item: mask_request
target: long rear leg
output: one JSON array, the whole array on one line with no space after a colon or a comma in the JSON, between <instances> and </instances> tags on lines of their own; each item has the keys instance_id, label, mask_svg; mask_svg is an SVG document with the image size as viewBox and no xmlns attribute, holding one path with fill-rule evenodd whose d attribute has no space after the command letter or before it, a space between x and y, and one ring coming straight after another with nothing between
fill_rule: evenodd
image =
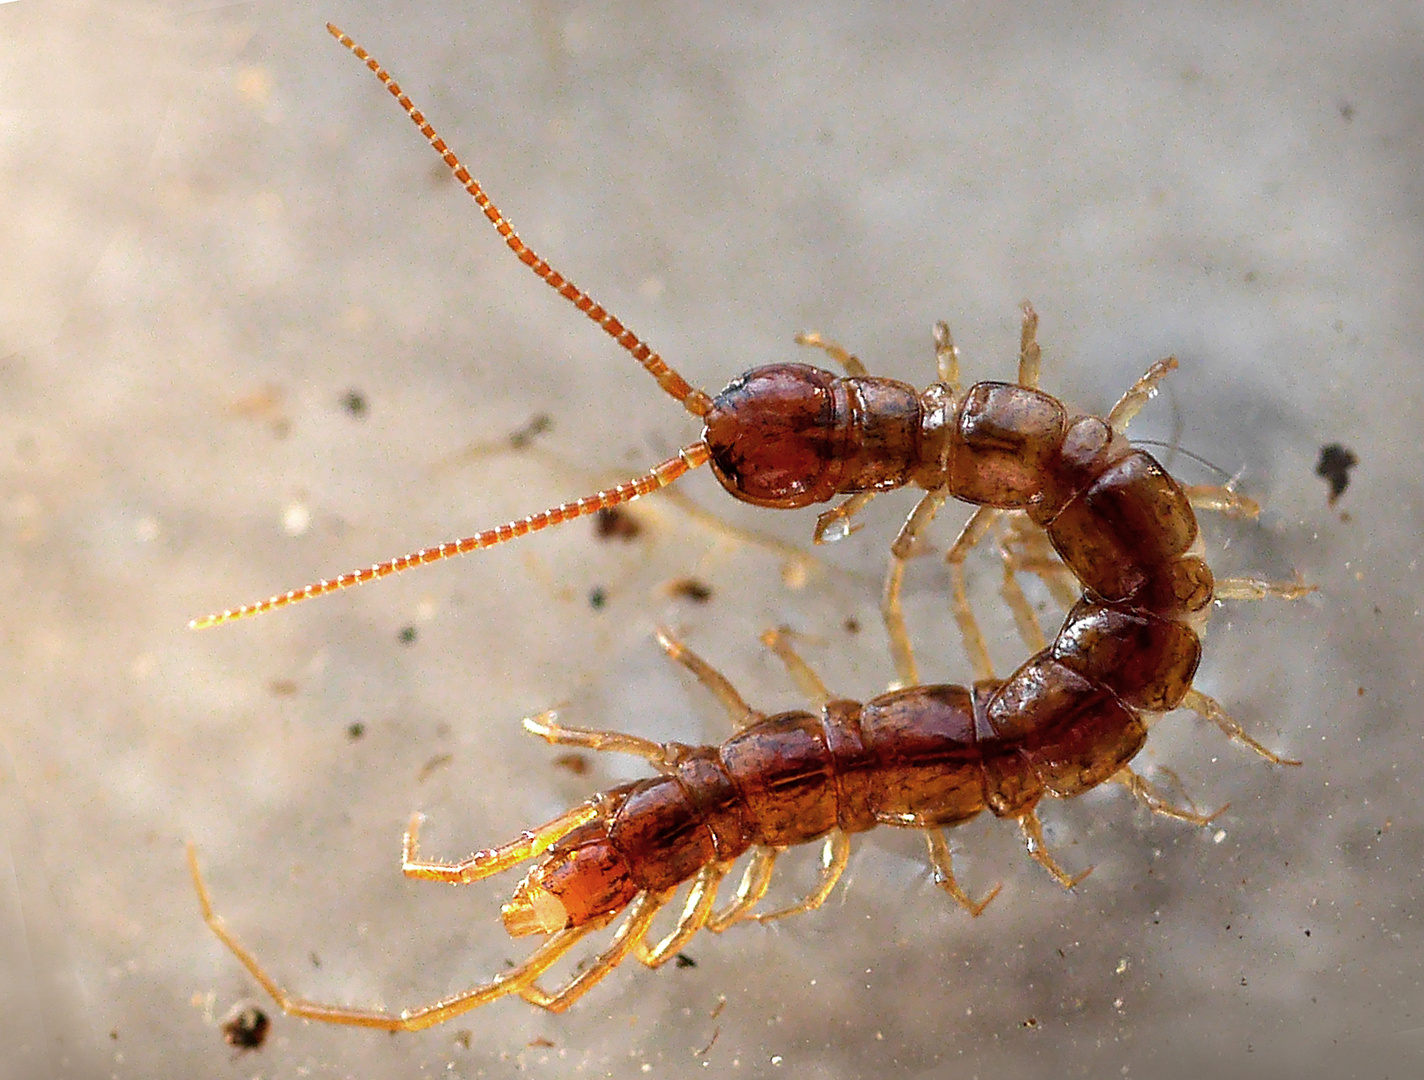
<instances>
[{"instance_id":1,"label":"long rear leg","mask_svg":"<svg viewBox=\"0 0 1424 1080\"><path fill-rule=\"evenodd\" d=\"M204 920L212 931L242 964L252 978L262 986L284 1012L303 1019L395 1031L412 1031L424 1029L506 995L525 993L537 978L560 959L585 935L608 924L613 916L602 917L584 925L556 932L524 960L499 973L487 982L440 1001L396 1014L380 1010L359 1009L317 1002L289 994L260 964L252 953L238 940L215 910L198 865L196 847L190 843L187 850L188 863Z\"/></svg>"},{"instance_id":2,"label":"long rear leg","mask_svg":"<svg viewBox=\"0 0 1424 1080\"><path fill-rule=\"evenodd\" d=\"M545 991L530 980L520 988L520 995L525 1001L555 1013L563 1012L615 969L627 956L641 945L649 930L654 917L672 895L672 889L658 894L641 893L634 900L623 923L616 932L607 949L590 961L568 981L552 991Z\"/></svg>"}]
</instances>

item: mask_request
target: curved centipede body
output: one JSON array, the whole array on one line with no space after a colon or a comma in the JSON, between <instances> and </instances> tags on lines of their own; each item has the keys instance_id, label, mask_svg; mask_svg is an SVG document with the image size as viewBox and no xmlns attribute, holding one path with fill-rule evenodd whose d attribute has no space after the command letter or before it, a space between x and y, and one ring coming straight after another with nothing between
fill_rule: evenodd
<instances>
[{"instance_id":1,"label":"curved centipede body","mask_svg":"<svg viewBox=\"0 0 1424 1080\"><path fill-rule=\"evenodd\" d=\"M288 995L218 918L190 847L191 872L208 925L285 1011L303 1018L393 1030L418 1030L510 994L555 1011L565 1009L630 955L657 967L698 932L810 910L825 901L847 863L850 836L884 824L923 829L937 884L976 916L998 890L976 904L956 883L944 830L986 811L1018 822L1030 855L1066 888L1077 884L1045 848L1036 808L1045 795L1068 799L1108 781L1119 782L1156 812L1202 826L1213 816L1173 806L1129 767L1158 715L1185 706L1275 764L1293 764L1255 741L1192 683L1201 655L1201 634L1214 599L1299 598L1308 586L1244 579L1215 580L1204 558L1193 506L1250 516L1256 506L1227 487L1184 487L1123 432L1176 361L1156 363L1104 417L1076 415L1038 387L1037 316L1024 304L1018 383L981 382L960 390L956 350L943 323L935 331L939 380L925 390L867 375L857 358L812 334L799 339L840 361L847 376L798 363L750 370L714 397L692 388L636 336L530 250L381 66L334 26L328 29L386 84L520 260L613 337L704 425L703 437L640 478L519 521L197 621L201 626L249 615L497 543L643 496L708 461L728 492L758 506L793 508L849 496L818 522L818 538L834 538L876 492L908 485L926 491L894 541L882 604L900 688L861 703L835 699L779 633L764 638L819 710L760 715L712 667L663 632L659 641L722 702L738 731L718 746L689 746L560 725L547 714L525 725L549 742L640 755L660 775L604 792L513 841L452 864L418 857L418 816L407 830L402 867L406 876L456 883L473 882L538 858L502 910L508 932L546 938L523 962L454 997L400 1014L322 1004ZM954 610L975 672L972 686L921 685L899 603L904 568L922 531L949 497L978 506L947 555L954 572ZM964 556L1006 512L1020 528L1004 545L1006 595L1032 656L1005 679L996 678L963 588ZM760 912L780 850L820 839L825 844L820 885L790 907ZM1063 587L1068 576L1083 592L1050 642L1010 579L1023 570ZM604 951L558 989L546 992L538 981L585 937L625 913ZM653 917L689 881L688 897L671 933L649 945ZM718 887L743 856L749 859L734 896L718 909Z\"/></svg>"},{"instance_id":2,"label":"curved centipede body","mask_svg":"<svg viewBox=\"0 0 1424 1080\"><path fill-rule=\"evenodd\" d=\"M1017 383L983 382L961 388L957 351L943 322L935 328L934 345L938 380L922 391L893 379L869 376L858 358L815 334L799 336L798 343L824 350L846 370L846 376L802 363L778 363L749 370L713 396L694 388L638 336L529 248L474 178L384 68L346 34L330 24L327 29L385 85L521 262L608 334L651 374L661 388L703 422L702 437L637 478L536 514L192 621L199 628L256 614L491 546L648 495L706 463L733 498L768 508L795 509L846 496L846 501L820 515L817 542L849 533L854 515L878 492L911 485L926 491L894 542L883 606L897 672L904 685L919 681L898 600L906 559L943 501L951 497L981 507L948 555L955 567L1000 511L1025 512L1043 529L1069 572L1102 599L1158 611L1197 611L1212 599L1211 573L1192 549L1197 533L1190 502L1248 515L1255 505L1220 486L1183 490L1147 452L1132 446L1123 434L1128 423L1177 363L1170 358L1153 365L1103 418L1072 415L1061 402L1037 388L1041 363L1035 311L1024 303Z\"/></svg>"},{"instance_id":3,"label":"curved centipede body","mask_svg":"<svg viewBox=\"0 0 1424 1080\"><path fill-rule=\"evenodd\" d=\"M393 1030L415 1031L511 993L555 1012L567 1008L631 954L653 968L667 961L699 930L721 931L743 920L766 921L818 907L831 892L848 861L850 836L884 824L924 830L937 884L976 916L998 891L975 903L957 883L944 830L987 811L1018 822L1030 855L1068 889L1086 875L1070 876L1046 849L1036 807L1045 795L1068 799L1110 780L1121 783L1156 812L1202 826L1214 816L1173 806L1129 767L1156 716L1181 704L1194 709L1273 762L1285 762L1249 737L1190 685L1201 653L1195 632L1178 620L1083 599L1069 614L1056 638L1005 680L980 681L973 686L923 685L894 690L862 703L834 698L781 634L763 636L819 709L764 716L751 710L725 678L664 631L658 637L671 658L689 668L722 703L739 730L718 747L659 743L631 735L561 726L549 714L526 721L526 728L553 743L635 754L653 765L661 775L606 791L515 840L452 864L420 859L417 814L406 833L402 868L407 877L470 883L539 857L502 909L511 936L545 934L545 942L522 963L455 997L397 1014L316 1003L290 995L261 966L216 914L190 847L190 867L207 923L284 1010L298 1017ZM780 850L821 839L825 842L820 886L799 902L771 912L758 912ZM601 928L628 912L608 947L562 986L547 992L536 981L585 935ZM655 914L690 880L691 887L675 928L653 946L646 943ZM751 852L733 899L717 909L717 891L736 861Z\"/></svg>"}]
</instances>

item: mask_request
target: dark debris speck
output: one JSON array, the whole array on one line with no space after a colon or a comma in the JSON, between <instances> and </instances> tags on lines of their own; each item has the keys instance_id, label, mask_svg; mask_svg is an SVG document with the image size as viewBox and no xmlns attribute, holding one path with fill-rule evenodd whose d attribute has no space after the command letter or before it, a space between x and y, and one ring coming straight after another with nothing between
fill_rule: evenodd
<instances>
[{"instance_id":1,"label":"dark debris speck","mask_svg":"<svg viewBox=\"0 0 1424 1080\"><path fill-rule=\"evenodd\" d=\"M1358 456L1353 452L1337 442L1322 446L1319 459L1315 469L1315 474L1327 480L1330 490L1328 501L1332 506L1346 490L1350 481L1350 470L1358 464Z\"/></svg>"}]
</instances>

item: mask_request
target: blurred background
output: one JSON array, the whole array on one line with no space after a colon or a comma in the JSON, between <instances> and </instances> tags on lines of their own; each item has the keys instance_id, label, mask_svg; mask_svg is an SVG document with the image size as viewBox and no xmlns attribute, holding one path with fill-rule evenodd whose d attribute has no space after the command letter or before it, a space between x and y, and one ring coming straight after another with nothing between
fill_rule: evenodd
<instances>
[{"instance_id":1,"label":"blurred background","mask_svg":"<svg viewBox=\"0 0 1424 1080\"><path fill-rule=\"evenodd\" d=\"M1104 1075L1382 1075L1422 1049L1420 644L1421 22L1417 4L722 4L19 1L1 5L0 529L6 706L0 712L0 1068L3 1077L662 1075L848 1077ZM469 987L527 953L497 922L515 875L454 890L400 877L399 834L412 809L425 811L427 853L452 858L501 840L642 769L635 760L565 755L521 733L519 718L562 703L565 721L690 741L720 741L726 719L651 639L667 623L767 711L800 703L756 633L783 624L837 694L873 696L892 676L876 604L887 546L913 495L883 496L847 542L810 551L814 511L778 514L732 503L703 470L601 533L590 521L248 623L193 634L187 619L529 513L636 474L697 437L698 426L618 348L516 262L379 84L324 32L334 20L388 65L533 246L710 392L756 363L806 358L791 337L813 328L856 351L874 371L923 385L933 377L931 323L950 320L970 379L1014 377L1020 300L1041 312L1045 389L1099 413L1154 359L1175 353L1182 367L1136 425L1185 481L1221 479L1173 448L1204 456L1267 506L1259 524L1204 522L1219 571L1310 580L1321 591L1297 604L1224 604L1212 620L1199 685L1301 769L1272 768L1183 713L1156 728L1141 764L1167 790L1230 809L1208 830L1152 818L1115 790L1044 809L1052 847L1070 869L1097 868L1071 896L1024 857L1013 828L989 819L956 830L957 872L971 893L1004 892L974 921L932 886L919 837L882 829L859 841L843 886L818 914L693 940L684 965L621 968L563 1017L502 1001L423 1034L394 1037L273 1017L264 1046L239 1053L220 1031L233 1006L274 1007L201 922L182 851L196 841L220 912L287 987L322 1000L402 1009ZM967 681L942 562L922 559L909 572L907 607L928 680ZM998 570L986 552L969 572L1003 670L1024 656L994 595ZM1314 467L1332 442L1359 461L1337 503ZM813 883L816 852L787 860L779 897ZM930 541L946 547L968 511L948 506Z\"/></svg>"}]
</instances>

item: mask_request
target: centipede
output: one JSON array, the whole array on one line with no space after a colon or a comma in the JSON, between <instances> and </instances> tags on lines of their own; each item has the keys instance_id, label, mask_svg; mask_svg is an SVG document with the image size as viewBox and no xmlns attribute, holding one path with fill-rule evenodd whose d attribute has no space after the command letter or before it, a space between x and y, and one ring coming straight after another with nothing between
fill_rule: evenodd
<instances>
[{"instance_id":1,"label":"centipede","mask_svg":"<svg viewBox=\"0 0 1424 1080\"><path fill-rule=\"evenodd\" d=\"M975 901L957 881L946 831L987 811L1017 822L1029 856L1065 888L1074 888L1092 868L1070 876L1046 846L1037 808L1043 797L1072 798L1104 783L1118 782L1155 813L1202 827L1216 815L1174 805L1129 766L1157 719L1178 706L1191 709L1273 764L1299 764L1260 745L1192 684L1200 653L1198 636L1184 622L1085 598L1074 606L1054 640L1003 680L904 687L862 702L836 698L780 631L762 635L817 711L756 712L720 672L662 628L656 636L669 657L689 670L722 705L736 732L720 745L690 745L561 724L551 711L523 722L529 731L555 745L638 756L658 775L606 790L509 842L453 863L423 859L417 846L422 817L414 814L403 837L402 871L408 878L469 884L538 858L501 910L504 927L512 937L542 935L545 940L524 959L477 986L432 1004L396 1013L321 1003L289 994L218 916L191 844L187 858L205 921L284 1012L299 1018L394 1031L421 1030L508 995L557 1013L569 1007L631 955L653 969L674 958L699 931L721 932L743 921L763 923L814 910L829 897L849 862L852 835L886 824L923 832L935 883L973 916L981 914L1000 888ZM788 906L759 912L782 851L821 840L821 879L812 891ZM624 914L608 945L556 989L544 989L538 981L585 937L604 928ZM675 925L659 940L648 941L654 918L688 885ZM746 862L732 896L718 907L718 891L743 855Z\"/></svg>"},{"instance_id":2,"label":"centipede","mask_svg":"<svg viewBox=\"0 0 1424 1080\"><path fill-rule=\"evenodd\" d=\"M329 23L326 30L385 86L517 258L626 350L663 390L703 423L702 437L638 477L524 518L191 621L192 628L205 628L262 613L499 544L647 496L706 463L732 498L763 508L796 509L847 497L817 518L814 541L836 540L853 530L853 517L880 492L912 485L925 491L893 541L881 605L898 679L906 686L920 681L900 602L906 562L943 503L950 498L978 506L947 553L960 626L972 634L963 584L963 560L1002 514L1022 515L1044 533L1063 566L1088 590L1106 601L1149 610L1186 611L1232 595L1236 586L1213 582L1199 551L1193 506L1248 517L1257 506L1228 486L1182 486L1146 451L1129 443L1125 428L1178 363L1171 357L1153 364L1103 417L1077 414L1038 387L1042 362L1036 311L1023 303L1017 382L960 383L958 352L946 323L937 323L932 334L938 379L923 391L898 380L870 375L856 355L813 332L797 336L798 343L825 352L846 371L844 375L803 363L777 362L745 371L714 396L693 387L639 336L531 249L388 71L342 30ZM979 678L989 675L976 642L971 654Z\"/></svg>"},{"instance_id":3,"label":"centipede","mask_svg":"<svg viewBox=\"0 0 1424 1080\"><path fill-rule=\"evenodd\" d=\"M1210 609L1219 600L1299 599L1312 589L1304 583L1213 577L1193 508L1253 517L1258 507L1229 486L1184 486L1124 432L1176 361L1151 366L1105 417L1078 415L1038 388L1037 314L1024 304L1018 382L959 386L957 353L944 323L934 330L940 380L925 390L870 376L845 348L810 334L800 339L842 363L846 376L797 363L753 369L713 398L692 388L630 331L530 251L383 68L339 29L327 28L386 85L522 261L610 334L705 425L703 438L640 478L517 522L198 621L206 625L250 615L506 540L640 497L706 462L733 496L761 506L791 508L848 497L818 519L817 538L832 538L878 492L914 484L925 491L893 542L882 605L899 686L863 702L836 698L780 630L762 636L815 711L757 713L724 675L666 630L656 633L662 649L720 702L735 732L718 745L691 745L562 724L553 711L524 721L528 731L554 745L639 756L657 775L604 791L506 843L449 863L420 856L418 812L404 834L401 868L406 877L465 885L534 862L501 910L510 936L544 938L526 958L462 993L400 1013L321 1003L288 993L219 917L191 844L187 860L203 917L212 931L284 1011L299 1018L394 1031L418 1031L510 995L557 1013L569 1007L631 956L654 969L670 960L697 934L809 912L829 898L849 862L852 836L883 825L920 830L936 885L976 917L1000 890L975 901L955 878L947 830L987 812L1016 823L1029 856L1064 888L1075 888L1092 868L1070 875L1047 847L1037 809L1044 798L1070 799L1107 783L1121 785L1152 812L1200 827L1216 816L1171 802L1130 766L1156 721L1186 708L1273 765L1299 765L1257 741L1194 684ZM898 600L904 567L925 527L950 497L977 507L947 555L954 570L954 612L976 677L969 686L921 683ZM1060 595L1080 589L1054 638L1047 640L1021 590L1004 592L1031 656L1006 678L997 678L962 584L965 556L1004 517L1005 583L1021 572L1038 573ZM762 911L781 853L817 841L823 846L819 884L790 905ZM603 948L552 990L540 982L584 940L622 919ZM687 889L671 930L654 938L653 923ZM724 883L745 859L731 897L717 904Z\"/></svg>"}]
</instances>

